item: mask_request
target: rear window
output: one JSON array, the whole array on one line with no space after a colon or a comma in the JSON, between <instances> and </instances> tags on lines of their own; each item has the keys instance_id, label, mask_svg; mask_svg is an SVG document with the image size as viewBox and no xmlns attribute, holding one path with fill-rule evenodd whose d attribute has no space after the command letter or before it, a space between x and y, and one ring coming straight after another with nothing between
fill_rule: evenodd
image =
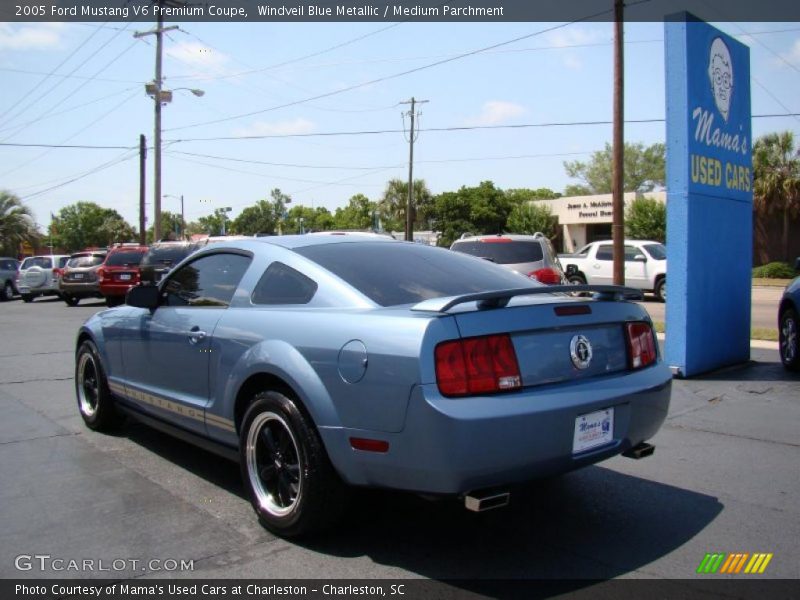
<instances>
[{"instance_id":1,"label":"rear window","mask_svg":"<svg viewBox=\"0 0 800 600\"><path fill-rule=\"evenodd\" d=\"M498 264L516 264L543 261L543 253L541 243L534 241L469 241L457 242L452 246L452 250L481 258L487 259Z\"/></svg>"},{"instance_id":2,"label":"rear window","mask_svg":"<svg viewBox=\"0 0 800 600\"><path fill-rule=\"evenodd\" d=\"M75 256L70 258L67 264L67 268L90 268L102 264L105 258L105 255L82 255L80 256Z\"/></svg>"},{"instance_id":3,"label":"rear window","mask_svg":"<svg viewBox=\"0 0 800 600\"><path fill-rule=\"evenodd\" d=\"M5 270L16 270L17 266L15 261L11 260L0 260L0 269Z\"/></svg>"},{"instance_id":4,"label":"rear window","mask_svg":"<svg viewBox=\"0 0 800 600\"><path fill-rule=\"evenodd\" d=\"M20 269L21 270L28 269L35 266L44 269L52 269L52 261L50 257L30 257L25 259Z\"/></svg>"},{"instance_id":5,"label":"rear window","mask_svg":"<svg viewBox=\"0 0 800 600\"><path fill-rule=\"evenodd\" d=\"M428 299L494 290L527 287L540 287L537 283L513 271L449 250L416 244L355 242L309 246L294 249L297 253L308 258L339 277L360 292L381 306L391 306L417 303Z\"/></svg>"},{"instance_id":6,"label":"rear window","mask_svg":"<svg viewBox=\"0 0 800 600\"><path fill-rule=\"evenodd\" d=\"M122 251L111 253L104 263L108 266L137 266L141 262L145 252L140 250L138 251Z\"/></svg>"},{"instance_id":7,"label":"rear window","mask_svg":"<svg viewBox=\"0 0 800 600\"><path fill-rule=\"evenodd\" d=\"M145 254L140 264L142 266L173 266L185 258L195 250L197 246L193 244L178 244L172 245L153 247Z\"/></svg>"}]
</instances>

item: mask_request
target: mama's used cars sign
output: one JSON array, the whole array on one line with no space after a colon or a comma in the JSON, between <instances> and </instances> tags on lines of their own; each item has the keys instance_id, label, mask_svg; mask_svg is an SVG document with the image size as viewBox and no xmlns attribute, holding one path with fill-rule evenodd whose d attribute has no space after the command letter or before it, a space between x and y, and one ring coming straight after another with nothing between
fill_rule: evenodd
<instances>
[{"instance_id":1,"label":"mama's used cars sign","mask_svg":"<svg viewBox=\"0 0 800 600\"><path fill-rule=\"evenodd\" d=\"M692 57L689 71L689 126L690 190L712 195L734 196L748 201L752 190L749 49L716 29L700 23L690 24L691 35L687 36L688 55Z\"/></svg>"},{"instance_id":2,"label":"mama's used cars sign","mask_svg":"<svg viewBox=\"0 0 800 600\"><path fill-rule=\"evenodd\" d=\"M666 21L667 159L667 209L668 299L666 310L666 358L677 374L689 376L749 360L752 250L752 191L753 187L750 94L749 48L686 12Z\"/></svg>"}]
</instances>

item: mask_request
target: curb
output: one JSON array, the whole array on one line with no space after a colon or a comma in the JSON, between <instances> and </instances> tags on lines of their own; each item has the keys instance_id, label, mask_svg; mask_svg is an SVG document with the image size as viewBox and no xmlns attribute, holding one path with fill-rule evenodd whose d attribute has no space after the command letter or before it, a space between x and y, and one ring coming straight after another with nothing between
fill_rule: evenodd
<instances>
[{"instance_id":1,"label":"curb","mask_svg":"<svg viewBox=\"0 0 800 600\"><path fill-rule=\"evenodd\" d=\"M767 341L761 340L755 340L751 339L751 348L763 349L772 350L778 351L779 347L778 342ZM658 340L662 342L665 340L665 334L661 333L656 334Z\"/></svg>"}]
</instances>

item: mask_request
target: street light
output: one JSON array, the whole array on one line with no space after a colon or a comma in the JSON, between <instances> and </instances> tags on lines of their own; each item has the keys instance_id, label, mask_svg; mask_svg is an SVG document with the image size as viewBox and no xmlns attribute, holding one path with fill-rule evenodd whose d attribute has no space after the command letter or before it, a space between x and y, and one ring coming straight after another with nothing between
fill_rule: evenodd
<instances>
[{"instance_id":1,"label":"street light","mask_svg":"<svg viewBox=\"0 0 800 600\"><path fill-rule=\"evenodd\" d=\"M170 197L173 198L180 199L181 207L181 228L180 235L181 239L185 239L184 231L185 227L184 202L184 198L182 193L179 197L174 195L166 194L161 197L164 198Z\"/></svg>"}]
</instances>

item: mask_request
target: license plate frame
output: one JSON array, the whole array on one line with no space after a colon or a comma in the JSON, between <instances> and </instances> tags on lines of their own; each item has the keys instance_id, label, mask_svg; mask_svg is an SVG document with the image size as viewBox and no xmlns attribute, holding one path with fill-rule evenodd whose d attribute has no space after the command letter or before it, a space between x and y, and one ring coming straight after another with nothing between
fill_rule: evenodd
<instances>
[{"instance_id":1,"label":"license plate frame","mask_svg":"<svg viewBox=\"0 0 800 600\"><path fill-rule=\"evenodd\" d=\"M612 442L614 438L614 406L577 416L575 420L572 453L578 454L604 446Z\"/></svg>"}]
</instances>

